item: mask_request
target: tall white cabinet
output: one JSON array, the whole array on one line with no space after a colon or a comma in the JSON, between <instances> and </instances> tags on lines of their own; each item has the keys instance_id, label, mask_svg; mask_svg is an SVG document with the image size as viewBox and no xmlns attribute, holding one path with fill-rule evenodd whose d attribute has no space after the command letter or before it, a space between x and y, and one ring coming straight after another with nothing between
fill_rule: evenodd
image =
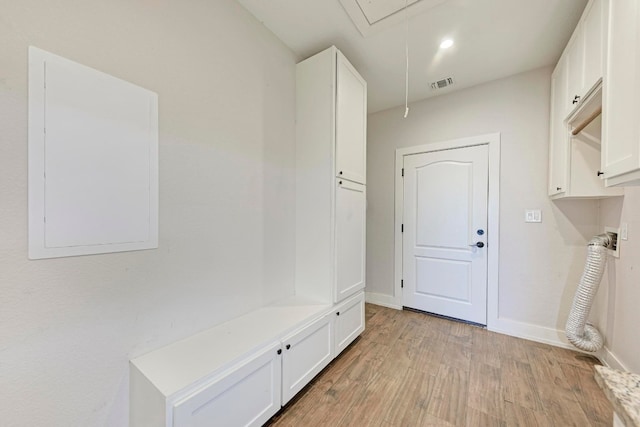
<instances>
[{"instance_id":1,"label":"tall white cabinet","mask_svg":"<svg viewBox=\"0 0 640 427\"><path fill-rule=\"evenodd\" d=\"M331 47L297 65L296 168L296 287L299 294L337 303L363 290L365 285L366 186L366 123L367 87L365 81L337 48Z\"/></svg>"}]
</instances>

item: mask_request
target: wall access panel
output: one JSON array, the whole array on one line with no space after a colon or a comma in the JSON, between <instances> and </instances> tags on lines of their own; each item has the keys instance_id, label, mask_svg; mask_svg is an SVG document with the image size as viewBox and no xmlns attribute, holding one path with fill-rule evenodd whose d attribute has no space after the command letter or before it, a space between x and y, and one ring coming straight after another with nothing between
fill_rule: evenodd
<instances>
[{"instance_id":1,"label":"wall access panel","mask_svg":"<svg viewBox=\"0 0 640 427\"><path fill-rule=\"evenodd\" d=\"M154 92L31 46L29 50L29 258L36 259L158 248L158 97Z\"/></svg>"}]
</instances>

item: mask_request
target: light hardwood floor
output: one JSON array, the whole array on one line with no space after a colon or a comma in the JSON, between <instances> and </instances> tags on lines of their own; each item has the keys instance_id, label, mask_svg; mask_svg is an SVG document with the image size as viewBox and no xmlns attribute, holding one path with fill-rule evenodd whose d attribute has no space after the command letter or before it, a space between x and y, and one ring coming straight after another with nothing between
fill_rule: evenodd
<instances>
[{"instance_id":1,"label":"light hardwood floor","mask_svg":"<svg viewBox=\"0 0 640 427\"><path fill-rule=\"evenodd\" d=\"M490 332L484 329L419 313L394 310L366 304L367 327L362 336L347 349L286 407L267 424L272 427L295 426L506 426L611 426L613 414L611 405L593 379L594 359L576 352Z\"/></svg>"}]
</instances>

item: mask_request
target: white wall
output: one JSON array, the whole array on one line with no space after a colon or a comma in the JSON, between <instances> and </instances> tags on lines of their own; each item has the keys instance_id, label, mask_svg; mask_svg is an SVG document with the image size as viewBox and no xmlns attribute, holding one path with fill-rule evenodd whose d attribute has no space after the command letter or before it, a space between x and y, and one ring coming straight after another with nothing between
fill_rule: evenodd
<instances>
[{"instance_id":1,"label":"white wall","mask_svg":"<svg viewBox=\"0 0 640 427\"><path fill-rule=\"evenodd\" d=\"M187 336L280 297L293 294L294 220L294 127L295 105L294 55L234 0L193 1L99 0L74 1L0 0L0 271L0 418L4 426L47 426L128 425L128 359ZM27 46L37 46L159 93L160 149L160 244L157 250L35 261L27 261Z\"/></svg>"},{"instance_id":2,"label":"white wall","mask_svg":"<svg viewBox=\"0 0 640 427\"><path fill-rule=\"evenodd\" d=\"M403 120L404 108L397 108L370 115L368 133L367 291L369 300L393 301L394 235L394 149L489 133L501 132L499 315L500 324L493 327L508 333L555 343L564 342L563 330L576 286L583 268L587 241L597 230L597 202L589 201L551 202L547 195L548 148L549 137L550 68L544 68L412 104L409 117ZM543 222L539 224L524 223L525 209L541 209Z\"/></svg>"},{"instance_id":3,"label":"white wall","mask_svg":"<svg viewBox=\"0 0 640 427\"><path fill-rule=\"evenodd\" d=\"M640 187L625 187L625 197L603 200L600 205L600 224L603 230L605 226L620 227L622 223L628 223L628 240L619 240L620 250L620 259L610 258L598 295L598 304L594 305L593 316L596 324L604 336L606 351L604 355L607 362L614 367L640 373L640 340L638 336L638 325L640 325L640 311L637 306L640 301L640 215Z\"/></svg>"}]
</instances>

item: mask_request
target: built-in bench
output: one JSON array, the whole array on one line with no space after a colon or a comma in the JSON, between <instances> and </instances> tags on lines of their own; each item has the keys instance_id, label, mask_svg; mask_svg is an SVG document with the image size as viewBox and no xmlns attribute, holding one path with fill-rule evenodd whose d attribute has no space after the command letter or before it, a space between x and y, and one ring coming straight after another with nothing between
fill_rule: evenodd
<instances>
[{"instance_id":1,"label":"built-in bench","mask_svg":"<svg viewBox=\"0 0 640 427\"><path fill-rule=\"evenodd\" d=\"M299 391L364 330L364 296L361 292L337 305L325 304L298 298L293 298L259 309L183 340L131 360L130 365L130 426L249 425L262 425Z\"/></svg>"}]
</instances>

